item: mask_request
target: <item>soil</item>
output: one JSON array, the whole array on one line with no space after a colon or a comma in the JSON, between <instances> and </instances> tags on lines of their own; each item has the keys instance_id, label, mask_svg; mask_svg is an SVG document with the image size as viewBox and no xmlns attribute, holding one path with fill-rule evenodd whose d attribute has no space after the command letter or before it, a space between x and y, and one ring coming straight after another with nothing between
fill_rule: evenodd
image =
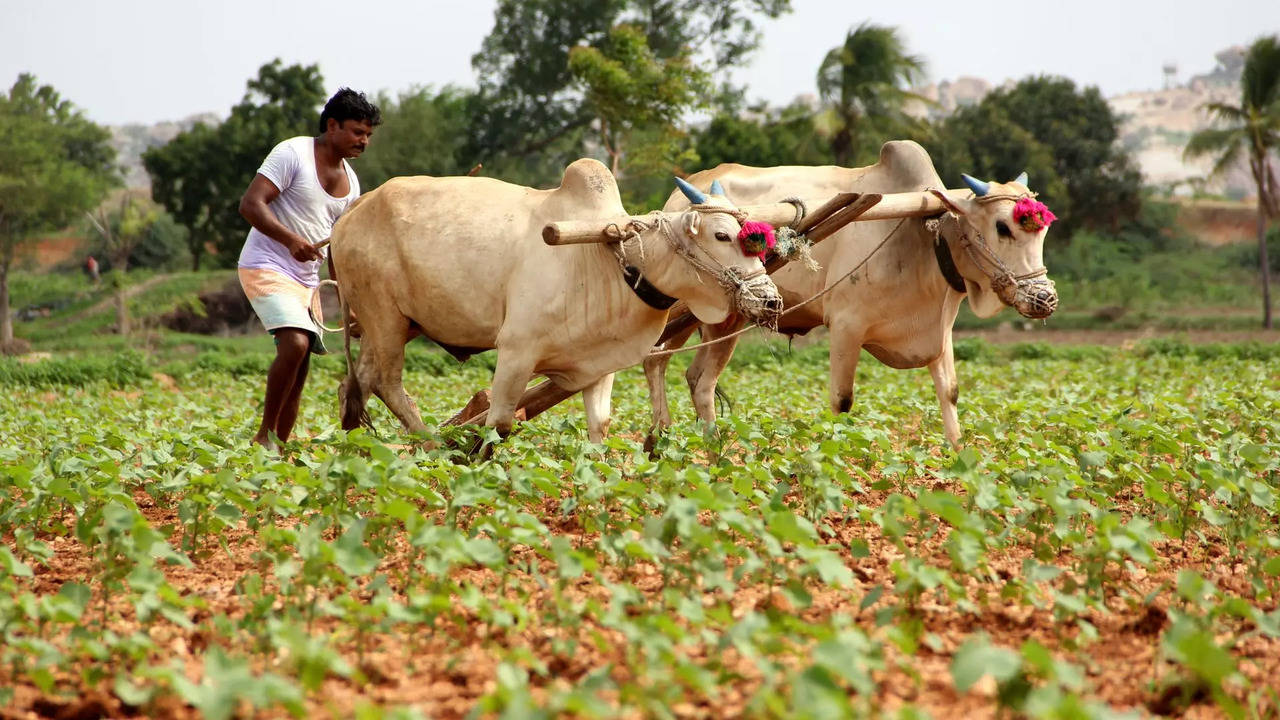
<instances>
[{"instance_id":1,"label":"soil","mask_svg":"<svg viewBox=\"0 0 1280 720\"><path fill-rule=\"evenodd\" d=\"M1246 568L1235 562L1219 538L1161 545L1155 567L1116 569L1111 586L1128 588L1128 599L1108 597L1105 611L1085 614L1100 638L1088 644L1076 625L1060 625L1049 610L1001 600L1001 580L1018 575L1030 550L1015 550L991 560L992 578L970 577L964 582L974 609L966 613L926 595L915 610L929 639L912 658L885 644L886 670L874 673L876 706L889 710L910 702L937 717L997 718L996 688L989 677L964 694L956 693L949 670L953 653L972 633L985 632L995 644L1014 649L1032 639L1077 664L1083 656L1069 650L1082 642L1088 695L1117 709L1200 718L1221 716L1208 695L1185 683L1161 654L1158 640L1170 621L1165 613L1179 569L1196 569L1226 594L1253 598ZM318 692L308 693L308 715L350 718L360 704L412 705L429 717L453 719L472 713L476 699L495 687L498 658L493 648L523 647L550 669L547 677L530 674L536 696L548 687L565 687L596 668L611 666L615 680L630 676L625 637L586 618L578 628L549 623L533 612L529 626L515 631L472 622L439 622L429 634L420 626L353 637L349 627L318 619L313 634L332 635L346 660L359 670L360 679L327 678ZM231 643L230 650L252 655L253 637L229 641L212 629L211 616L242 617L246 610L237 581L258 569L256 536L243 526L206 543L202 553L192 553L195 567L167 569L168 581L184 596L201 598L208 606L196 613L191 630L161 620L145 628L163 655L150 658L152 664L178 662L194 682L202 672L199 656L212 642ZM887 598L863 608L860 601L877 585L891 598L895 577L890 564L902 554L875 527L842 517L829 517L823 525L857 579L851 593L814 586L812 606L799 610L766 586L740 588L731 598L707 596L706 604L726 599L736 617L750 609L790 613L812 623L842 614L870 633ZM0 710L0 718L196 718L200 713L171 696L140 708L129 706L113 693L109 681L88 687L73 673L58 678L58 691L49 695L28 684L17 684L13 706ZM47 537L57 555L50 567L37 567L32 589L37 595L52 595L67 581L90 582L94 595L85 622L97 623L103 599L88 552L72 537ZM738 682L720 688L720 697L671 707L678 718L739 717L762 680L753 663L729 650L716 660L737 671ZM553 605L556 600L544 582L518 570L509 574L505 591L495 573L478 567L455 571L454 580L477 587L489 596L525 597L530 608ZM1280 640L1252 636L1233 650L1243 673L1254 687L1276 687L1280 672ZM631 582L649 602L660 605L664 579L659 567L643 562L626 569L606 568L609 579ZM553 531L580 546L596 540L550 502L535 509ZM107 597L109 628L122 633L139 629L129 597ZM915 552L946 566L945 530L907 543ZM134 497L153 527L179 526L174 509L159 507L141 491ZM609 591L586 575L567 591L573 599L609 602ZM385 554L379 569L392 577L409 561L403 549ZM257 656L256 669L291 674L283 656ZM870 552L856 559L847 549L858 538ZM1264 716L1280 712L1275 694L1260 709ZM870 493L861 502L876 508L888 494ZM689 651L694 660L715 646L696 646ZM1150 593L1157 599L1148 606L1139 599ZM0 668L0 688L11 683Z\"/></svg>"}]
</instances>

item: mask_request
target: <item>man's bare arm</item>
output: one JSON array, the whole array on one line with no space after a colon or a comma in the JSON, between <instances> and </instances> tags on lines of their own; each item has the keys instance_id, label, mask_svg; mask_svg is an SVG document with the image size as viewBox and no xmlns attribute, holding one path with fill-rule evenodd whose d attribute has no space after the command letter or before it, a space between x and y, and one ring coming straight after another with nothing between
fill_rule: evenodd
<instances>
[{"instance_id":1,"label":"man's bare arm","mask_svg":"<svg viewBox=\"0 0 1280 720\"><path fill-rule=\"evenodd\" d=\"M313 261L321 258L321 252L305 239L282 224L267 205L279 196L280 191L271 181L261 174L256 174L241 200L239 207L240 214L255 228L272 239L284 245L295 259L301 262Z\"/></svg>"}]
</instances>

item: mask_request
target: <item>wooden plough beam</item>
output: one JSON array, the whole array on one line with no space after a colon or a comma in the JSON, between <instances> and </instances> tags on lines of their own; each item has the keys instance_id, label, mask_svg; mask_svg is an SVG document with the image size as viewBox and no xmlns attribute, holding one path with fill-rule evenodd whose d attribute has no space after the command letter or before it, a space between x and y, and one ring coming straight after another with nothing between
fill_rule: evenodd
<instances>
[{"instance_id":1,"label":"wooden plough beam","mask_svg":"<svg viewBox=\"0 0 1280 720\"><path fill-rule=\"evenodd\" d=\"M929 192L915 192L883 194L850 192L836 195L805 216L794 229L815 245L852 222L936 215L946 209L940 200ZM525 392L517 404L516 419L529 420L580 392L564 390L550 380L544 380ZM602 221L570 221L548 224L543 231L544 241L551 245L591 242L597 242L602 230ZM486 420L489 403L488 390L481 390L474 395L464 408L447 421L445 425L483 424ZM682 301L671 308L668 322L656 344L661 345L699 322ZM774 219L784 212L783 218L794 214L794 208L790 204L780 203L772 205L740 208L753 218ZM769 256L764 267L769 275L786 265L790 260L777 256ZM946 195L960 197L969 195L969 190L946 190ZM618 222L625 223L627 219L622 217Z\"/></svg>"}]
</instances>

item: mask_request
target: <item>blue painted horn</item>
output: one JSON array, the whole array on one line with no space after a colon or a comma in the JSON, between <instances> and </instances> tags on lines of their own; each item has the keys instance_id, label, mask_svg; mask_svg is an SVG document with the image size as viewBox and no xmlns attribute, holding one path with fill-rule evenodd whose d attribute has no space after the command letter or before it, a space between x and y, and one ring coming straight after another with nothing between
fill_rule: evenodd
<instances>
[{"instance_id":1,"label":"blue painted horn","mask_svg":"<svg viewBox=\"0 0 1280 720\"><path fill-rule=\"evenodd\" d=\"M682 179L677 177L674 180L677 186L692 204L705 204L707 199L704 194Z\"/></svg>"},{"instance_id":2,"label":"blue painted horn","mask_svg":"<svg viewBox=\"0 0 1280 720\"><path fill-rule=\"evenodd\" d=\"M1027 172L1023 171L1013 182L1028 186L1028 182L1029 180Z\"/></svg>"},{"instance_id":3,"label":"blue painted horn","mask_svg":"<svg viewBox=\"0 0 1280 720\"><path fill-rule=\"evenodd\" d=\"M973 191L975 195L979 197L984 196L989 192L989 183L978 179L966 174L962 174L962 179L967 186Z\"/></svg>"},{"instance_id":4,"label":"blue painted horn","mask_svg":"<svg viewBox=\"0 0 1280 720\"><path fill-rule=\"evenodd\" d=\"M714 180L709 189L709 193L713 195L726 196L726 194L719 180Z\"/></svg>"}]
</instances>

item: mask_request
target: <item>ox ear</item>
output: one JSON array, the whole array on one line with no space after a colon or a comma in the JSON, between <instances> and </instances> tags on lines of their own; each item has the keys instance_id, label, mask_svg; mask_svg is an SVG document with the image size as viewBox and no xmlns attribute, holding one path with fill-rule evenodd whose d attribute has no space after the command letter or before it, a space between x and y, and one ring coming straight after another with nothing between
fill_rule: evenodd
<instances>
[{"instance_id":1,"label":"ox ear","mask_svg":"<svg viewBox=\"0 0 1280 720\"><path fill-rule=\"evenodd\" d=\"M692 211L683 214L683 228L688 238L692 240L696 240L700 229L701 213Z\"/></svg>"},{"instance_id":2,"label":"ox ear","mask_svg":"<svg viewBox=\"0 0 1280 720\"><path fill-rule=\"evenodd\" d=\"M989 183L978 179L966 174L962 174L962 181L973 191L976 196L981 197L986 195L990 189Z\"/></svg>"},{"instance_id":3,"label":"ox ear","mask_svg":"<svg viewBox=\"0 0 1280 720\"><path fill-rule=\"evenodd\" d=\"M675 182L677 186L690 202L694 204L706 204L706 196L683 179L676 177Z\"/></svg>"},{"instance_id":4,"label":"ox ear","mask_svg":"<svg viewBox=\"0 0 1280 720\"><path fill-rule=\"evenodd\" d=\"M1025 187L1029 187L1028 184L1029 180L1027 172L1023 171L1013 182L1021 184Z\"/></svg>"},{"instance_id":5,"label":"ox ear","mask_svg":"<svg viewBox=\"0 0 1280 720\"><path fill-rule=\"evenodd\" d=\"M713 195L726 196L726 194L719 180L714 180L709 189L709 193Z\"/></svg>"}]
</instances>

